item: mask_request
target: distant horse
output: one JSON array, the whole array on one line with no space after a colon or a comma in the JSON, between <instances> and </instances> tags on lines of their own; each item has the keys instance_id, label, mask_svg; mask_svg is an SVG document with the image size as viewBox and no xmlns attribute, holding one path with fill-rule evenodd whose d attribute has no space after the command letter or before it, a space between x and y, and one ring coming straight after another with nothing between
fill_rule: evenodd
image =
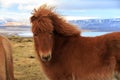
<instances>
[{"instance_id":1,"label":"distant horse","mask_svg":"<svg viewBox=\"0 0 120 80\"><path fill-rule=\"evenodd\" d=\"M45 73L49 80L111 80L115 73L118 73L119 75L120 69L120 32L116 32L95 37L84 37L80 35L81 32L73 25L64 20L62 17L55 13L51 7L44 5L37 9L38 10L35 9L33 14L31 17L32 29L35 46L36 52L39 60L43 68L44 73Z\"/></svg>"},{"instance_id":2,"label":"distant horse","mask_svg":"<svg viewBox=\"0 0 120 80\"><path fill-rule=\"evenodd\" d=\"M14 80L13 67L12 53L12 50L11 45L7 38L6 38L2 36L0 36L0 80Z\"/></svg>"}]
</instances>

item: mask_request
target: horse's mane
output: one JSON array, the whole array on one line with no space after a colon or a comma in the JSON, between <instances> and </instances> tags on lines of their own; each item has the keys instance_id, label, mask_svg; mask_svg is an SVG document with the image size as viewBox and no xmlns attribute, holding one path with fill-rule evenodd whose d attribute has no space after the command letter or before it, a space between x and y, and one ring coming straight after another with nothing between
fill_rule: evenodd
<instances>
[{"instance_id":1,"label":"horse's mane","mask_svg":"<svg viewBox=\"0 0 120 80\"><path fill-rule=\"evenodd\" d=\"M50 21L54 27L53 29L56 33L66 36L73 36L80 35L80 33L79 29L78 29L73 25L69 23L65 20L59 15L54 12L53 11L54 8L46 5L44 5L42 6L36 10L35 8L34 11L32 18L31 16L31 22L32 22L36 19L42 20L44 18L48 18L52 21L47 20L46 22L45 20L46 24L49 24L48 27L50 24L49 25Z\"/></svg>"}]
</instances>

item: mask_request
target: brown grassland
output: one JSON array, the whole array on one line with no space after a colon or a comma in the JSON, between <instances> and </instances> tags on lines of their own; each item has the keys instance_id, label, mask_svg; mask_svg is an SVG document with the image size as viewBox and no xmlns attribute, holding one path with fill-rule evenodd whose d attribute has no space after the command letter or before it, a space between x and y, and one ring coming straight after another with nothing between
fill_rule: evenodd
<instances>
[{"instance_id":1,"label":"brown grassland","mask_svg":"<svg viewBox=\"0 0 120 80\"><path fill-rule=\"evenodd\" d=\"M34 47L33 39L31 38L26 38L16 37L12 36L14 37L9 37L9 39L11 42L13 49L13 54L14 70L14 74L15 80L46 80L45 77L42 72L40 66L39 62L36 57Z\"/></svg>"},{"instance_id":2,"label":"brown grassland","mask_svg":"<svg viewBox=\"0 0 120 80\"><path fill-rule=\"evenodd\" d=\"M12 36L14 37L8 37L11 42L13 49L13 54L14 70L14 75L15 79L13 80L47 80L47 79L44 75L42 71L42 69L38 60L37 59L36 53L34 47L34 43L32 38L28 38L18 37ZM115 80L117 79L112 79Z\"/></svg>"}]
</instances>

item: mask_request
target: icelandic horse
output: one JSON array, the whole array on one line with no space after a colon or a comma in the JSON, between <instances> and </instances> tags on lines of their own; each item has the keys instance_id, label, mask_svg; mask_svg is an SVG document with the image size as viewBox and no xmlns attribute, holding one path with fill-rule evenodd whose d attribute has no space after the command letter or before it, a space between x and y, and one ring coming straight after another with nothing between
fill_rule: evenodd
<instances>
[{"instance_id":1,"label":"icelandic horse","mask_svg":"<svg viewBox=\"0 0 120 80\"><path fill-rule=\"evenodd\" d=\"M50 80L112 80L115 75L115 74L119 74L120 70L120 32L115 32L99 36L93 37L85 37L80 35L81 31L75 27L76 26L71 24L65 20L58 14L53 11L53 8L50 7L46 5L44 5L39 8L34 10L34 12L30 19L31 19L32 29L35 48L37 55L42 67L45 74L48 78ZM116 77L119 79L119 76Z\"/></svg>"},{"instance_id":2,"label":"icelandic horse","mask_svg":"<svg viewBox=\"0 0 120 80\"><path fill-rule=\"evenodd\" d=\"M13 66L13 62L12 53L12 48L10 43L8 39L7 38L0 35L0 80L14 80Z\"/></svg>"}]
</instances>

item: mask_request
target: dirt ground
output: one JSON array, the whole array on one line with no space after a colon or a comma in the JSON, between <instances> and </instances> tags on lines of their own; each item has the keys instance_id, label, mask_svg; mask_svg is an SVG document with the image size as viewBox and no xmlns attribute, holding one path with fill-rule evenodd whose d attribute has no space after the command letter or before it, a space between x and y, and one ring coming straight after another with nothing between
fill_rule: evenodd
<instances>
[{"instance_id":1,"label":"dirt ground","mask_svg":"<svg viewBox=\"0 0 120 80\"><path fill-rule=\"evenodd\" d=\"M24 38L18 37L12 36L14 37L9 37L10 40L12 44L13 49L13 53L14 69L14 74L15 80L46 80L45 76L44 75L41 70L39 61L37 60L34 48L34 44L32 38Z\"/></svg>"}]
</instances>

